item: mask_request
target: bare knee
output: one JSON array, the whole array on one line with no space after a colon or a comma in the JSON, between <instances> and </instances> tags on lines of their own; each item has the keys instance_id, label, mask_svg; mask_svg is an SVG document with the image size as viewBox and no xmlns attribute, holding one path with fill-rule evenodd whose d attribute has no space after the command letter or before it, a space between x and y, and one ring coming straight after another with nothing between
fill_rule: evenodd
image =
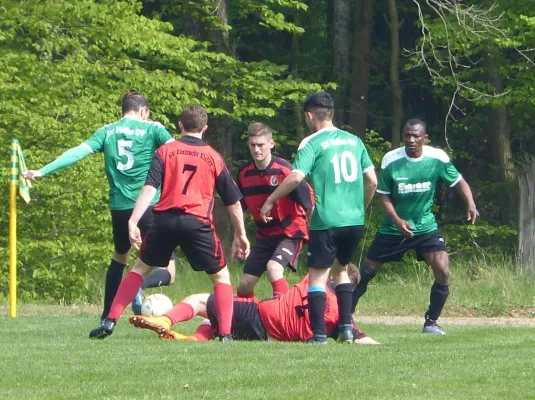
<instances>
[{"instance_id":1,"label":"bare knee","mask_svg":"<svg viewBox=\"0 0 535 400\"><path fill-rule=\"evenodd\" d=\"M229 270L228 269L226 265L225 267L216 273L212 274L208 274L208 275L214 286L218 284L227 284L231 285Z\"/></svg>"},{"instance_id":2,"label":"bare knee","mask_svg":"<svg viewBox=\"0 0 535 400\"><path fill-rule=\"evenodd\" d=\"M245 294L253 292L255 286L259 279L259 277L247 274L242 274L242 275L239 282L238 289L238 293Z\"/></svg>"},{"instance_id":3,"label":"bare knee","mask_svg":"<svg viewBox=\"0 0 535 400\"><path fill-rule=\"evenodd\" d=\"M210 295L206 293L199 293L188 296L180 303L185 303L190 305L194 311L194 315L199 315L204 317L207 315L206 312L207 301Z\"/></svg>"},{"instance_id":4,"label":"bare knee","mask_svg":"<svg viewBox=\"0 0 535 400\"><path fill-rule=\"evenodd\" d=\"M167 269L170 274L170 284L174 283L175 280L176 268L175 260L170 260Z\"/></svg>"},{"instance_id":5,"label":"bare knee","mask_svg":"<svg viewBox=\"0 0 535 400\"><path fill-rule=\"evenodd\" d=\"M112 258L113 260L122 264L127 264L129 259L130 251L126 252L128 253L121 254L116 252L113 253Z\"/></svg>"},{"instance_id":6,"label":"bare knee","mask_svg":"<svg viewBox=\"0 0 535 400\"><path fill-rule=\"evenodd\" d=\"M273 261L269 261L267 264L266 271L267 269L267 275L269 282L274 282L284 277L284 267L280 264L277 262Z\"/></svg>"}]
</instances>

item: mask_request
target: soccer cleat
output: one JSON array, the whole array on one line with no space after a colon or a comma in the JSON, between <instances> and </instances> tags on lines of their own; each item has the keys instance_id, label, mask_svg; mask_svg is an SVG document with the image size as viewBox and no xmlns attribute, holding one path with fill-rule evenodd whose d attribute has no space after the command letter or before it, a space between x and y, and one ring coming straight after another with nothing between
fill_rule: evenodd
<instances>
[{"instance_id":1,"label":"soccer cleat","mask_svg":"<svg viewBox=\"0 0 535 400\"><path fill-rule=\"evenodd\" d=\"M312 338L308 339L305 343L312 344L319 344L324 345L328 344L327 338L326 335L318 335L314 334Z\"/></svg>"},{"instance_id":2,"label":"soccer cleat","mask_svg":"<svg viewBox=\"0 0 535 400\"><path fill-rule=\"evenodd\" d=\"M116 324L116 321L112 320L113 319L104 318L101 322L100 326L90 331L89 338L92 339L103 339L112 334Z\"/></svg>"},{"instance_id":3,"label":"soccer cleat","mask_svg":"<svg viewBox=\"0 0 535 400\"><path fill-rule=\"evenodd\" d=\"M134 315L141 315L141 310L143 302L142 297L142 293L143 293L142 289L139 289L139 290L131 304L132 311Z\"/></svg>"},{"instance_id":4,"label":"soccer cleat","mask_svg":"<svg viewBox=\"0 0 535 400\"><path fill-rule=\"evenodd\" d=\"M233 342L233 340L232 335L228 334L221 334L219 337L219 341L221 342L228 343Z\"/></svg>"},{"instance_id":5,"label":"soccer cleat","mask_svg":"<svg viewBox=\"0 0 535 400\"><path fill-rule=\"evenodd\" d=\"M171 322L169 318L164 316L158 317L147 317L139 315L129 317L129 323L138 328L152 330L160 335L167 331L170 331L171 326Z\"/></svg>"},{"instance_id":6,"label":"soccer cleat","mask_svg":"<svg viewBox=\"0 0 535 400\"><path fill-rule=\"evenodd\" d=\"M162 339L174 341L198 341L198 339L194 336L187 336L171 330L167 330L159 334L159 338Z\"/></svg>"},{"instance_id":7,"label":"soccer cleat","mask_svg":"<svg viewBox=\"0 0 535 400\"><path fill-rule=\"evenodd\" d=\"M446 334L435 321L431 320L426 320L423 327L422 332L425 333L433 334L438 335L444 335Z\"/></svg>"},{"instance_id":8,"label":"soccer cleat","mask_svg":"<svg viewBox=\"0 0 535 400\"><path fill-rule=\"evenodd\" d=\"M339 335L338 340L343 343L353 343L354 338L352 325L348 324L349 325L339 325Z\"/></svg>"}]
</instances>

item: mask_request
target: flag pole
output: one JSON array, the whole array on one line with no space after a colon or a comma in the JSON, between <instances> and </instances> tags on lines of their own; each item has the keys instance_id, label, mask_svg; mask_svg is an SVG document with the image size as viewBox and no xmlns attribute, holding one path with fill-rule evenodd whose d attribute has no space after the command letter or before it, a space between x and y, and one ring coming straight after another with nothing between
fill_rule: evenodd
<instances>
[{"instance_id":1,"label":"flag pole","mask_svg":"<svg viewBox=\"0 0 535 400\"><path fill-rule=\"evenodd\" d=\"M17 219L16 209L17 191L19 183L18 176L19 172L18 167L17 150L16 143L12 141L11 162L10 198L10 214L9 237L9 249L10 253L9 262L9 292L10 314L12 318L16 317L17 306L16 285L16 272L17 254L16 249L17 239L16 235Z\"/></svg>"}]
</instances>

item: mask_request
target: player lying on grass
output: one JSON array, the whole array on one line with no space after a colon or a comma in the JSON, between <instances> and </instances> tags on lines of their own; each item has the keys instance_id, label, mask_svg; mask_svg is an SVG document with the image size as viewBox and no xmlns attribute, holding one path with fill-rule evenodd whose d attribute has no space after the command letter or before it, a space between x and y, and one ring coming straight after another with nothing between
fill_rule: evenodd
<instances>
[{"instance_id":1,"label":"player lying on grass","mask_svg":"<svg viewBox=\"0 0 535 400\"><path fill-rule=\"evenodd\" d=\"M293 342L310 340L313 334L308 313L308 288L309 278L307 274L302 280L286 293L278 297L271 298L260 301L256 298L245 298L235 297L231 332L234 339L239 340L268 340L289 341ZM139 328L148 329L156 332L160 338L171 340L205 341L213 339L218 331L218 321L212 294L204 293L189 296L162 317L154 317L134 316L130 317L130 323ZM338 338L338 308L335 291L331 281L328 282L326 293L325 323L329 337ZM178 322L190 321L196 315L206 318L199 326L194 336L188 336L172 331L171 326ZM378 344L353 324L354 344ZM349 264L348 270L352 284L356 285L360 279L359 270L355 265Z\"/></svg>"}]
</instances>

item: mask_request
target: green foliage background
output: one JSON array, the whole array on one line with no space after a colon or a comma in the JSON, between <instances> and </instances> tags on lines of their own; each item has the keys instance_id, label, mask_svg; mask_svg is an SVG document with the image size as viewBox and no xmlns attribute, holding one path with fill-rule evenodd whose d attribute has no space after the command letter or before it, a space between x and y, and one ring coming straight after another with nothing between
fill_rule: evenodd
<instances>
[{"instance_id":1,"label":"green foliage background","mask_svg":"<svg viewBox=\"0 0 535 400\"><path fill-rule=\"evenodd\" d=\"M149 97L154 118L176 133L176 120L184 104L200 103L210 112L208 141L219 149L232 148L224 154L231 166L249 157L242 138L248 123L258 120L267 121L274 129L280 155L290 159L295 152L300 128L300 103L311 91L336 89L332 66L332 27L330 2L308 2L293 0L228 0L229 23L223 25L216 15L213 1L130 0L78 1L3 0L0 5L0 146L7 158L0 168L0 179L7 184L9 171L7 159L11 137L20 140L29 168L40 168L69 148L78 145L103 124L120 118L120 96L133 86ZM35 183L30 205L18 204L18 265L19 289L23 300L72 302L77 301L99 302L99 285L112 252L110 217L102 157L97 155ZM464 210L455 194L440 190L437 211L452 250L469 253L482 248L514 255L516 234L514 209L504 217L501 211L509 207L500 194L512 187L498 181L489 164L485 104L466 101L466 113L451 125L450 141L456 164L472 186L486 222L473 228L463 225ZM504 0L500 10L507 10L502 21L508 36L491 38L500 52L500 68L508 77L507 95L500 100L509 106L514 154L533 150L535 71L512 49L521 45L535 47L535 17L528 1L512 2ZM387 142L391 112L385 83L388 79L389 32L384 25L385 0L377 0L369 108L370 119L367 145L376 167L389 146ZM445 146L440 129L454 83L447 79L431 85L425 69L412 58L402 58L401 76L406 93L404 105L407 116L420 115L429 120L433 145ZM445 27L429 10L424 10L426 21L433 30L435 43L442 43L448 28L455 39L452 48L467 57L478 57L484 44L479 38L455 33L455 20ZM407 22L403 25L402 46L413 49L420 44L417 12L412 1L398 0L399 13ZM7 296L7 248L8 212L0 216L0 296ZM483 66L464 71L461 76L485 90ZM380 206L375 203L367 231L373 236L381 218ZM191 19L197 24L199 34L184 33ZM7 210L8 184L0 186L0 193ZM228 35L228 46L223 46L213 37ZM297 52L291 43L299 43Z\"/></svg>"}]
</instances>

